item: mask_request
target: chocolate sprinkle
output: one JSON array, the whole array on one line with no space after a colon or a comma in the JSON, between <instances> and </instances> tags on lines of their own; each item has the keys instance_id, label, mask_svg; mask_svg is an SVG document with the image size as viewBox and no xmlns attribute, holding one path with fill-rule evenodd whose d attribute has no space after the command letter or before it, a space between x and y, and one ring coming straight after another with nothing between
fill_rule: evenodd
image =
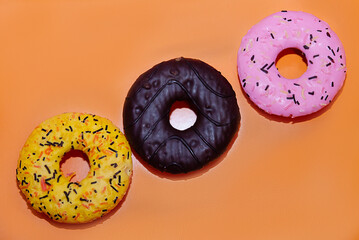
<instances>
[{"instance_id":1,"label":"chocolate sprinkle","mask_svg":"<svg viewBox=\"0 0 359 240\"><path fill-rule=\"evenodd\" d=\"M51 174L51 172L48 166L46 164L44 165L48 173Z\"/></svg>"},{"instance_id":2,"label":"chocolate sprinkle","mask_svg":"<svg viewBox=\"0 0 359 240\"><path fill-rule=\"evenodd\" d=\"M260 68L260 70L267 74L268 74L268 71L264 69L268 66L268 64L264 64L266 65L262 66L262 68Z\"/></svg>"},{"instance_id":3,"label":"chocolate sprinkle","mask_svg":"<svg viewBox=\"0 0 359 240\"><path fill-rule=\"evenodd\" d=\"M327 56L329 60L333 63L334 63L333 57L332 59L330 56Z\"/></svg>"},{"instance_id":4,"label":"chocolate sprinkle","mask_svg":"<svg viewBox=\"0 0 359 240\"><path fill-rule=\"evenodd\" d=\"M93 130L93 134L94 134L103 130L103 128L99 128L101 129L98 129L94 131Z\"/></svg>"},{"instance_id":5,"label":"chocolate sprinkle","mask_svg":"<svg viewBox=\"0 0 359 240\"><path fill-rule=\"evenodd\" d=\"M275 62L273 62L267 67L267 71L268 70L273 66Z\"/></svg>"},{"instance_id":6,"label":"chocolate sprinkle","mask_svg":"<svg viewBox=\"0 0 359 240\"><path fill-rule=\"evenodd\" d=\"M114 175L114 178L122 171L121 170L117 171Z\"/></svg>"},{"instance_id":7,"label":"chocolate sprinkle","mask_svg":"<svg viewBox=\"0 0 359 240\"><path fill-rule=\"evenodd\" d=\"M70 190L68 193L65 191L64 190L65 197L66 195L67 202L69 202L69 198Z\"/></svg>"},{"instance_id":8,"label":"chocolate sprinkle","mask_svg":"<svg viewBox=\"0 0 359 240\"><path fill-rule=\"evenodd\" d=\"M88 117L87 115L83 120L82 122L85 123L85 122Z\"/></svg>"},{"instance_id":9,"label":"chocolate sprinkle","mask_svg":"<svg viewBox=\"0 0 359 240\"><path fill-rule=\"evenodd\" d=\"M112 189L113 188L117 193L119 191L114 187L112 186L114 185L110 185Z\"/></svg>"}]
</instances>

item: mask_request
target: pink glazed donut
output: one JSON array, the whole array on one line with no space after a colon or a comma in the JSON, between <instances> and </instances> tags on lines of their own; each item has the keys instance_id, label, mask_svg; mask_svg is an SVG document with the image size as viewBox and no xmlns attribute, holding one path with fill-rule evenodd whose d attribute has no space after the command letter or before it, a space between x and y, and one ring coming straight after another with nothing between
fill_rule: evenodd
<instances>
[{"instance_id":1,"label":"pink glazed donut","mask_svg":"<svg viewBox=\"0 0 359 240\"><path fill-rule=\"evenodd\" d=\"M238 73L242 87L248 96L258 107L271 114L293 118L313 113L329 104L342 86L346 75L346 60L343 46L338 37L330 28L328 24L308 13L292 11L281 11L267 17L251 28L242 40L238 54ZM300 77L296 79L287 79L281 76L275 65L276 58L281 51L289 48L296 48L303 52L308 62L307 71Z\"/></svg>"}]
</instances>

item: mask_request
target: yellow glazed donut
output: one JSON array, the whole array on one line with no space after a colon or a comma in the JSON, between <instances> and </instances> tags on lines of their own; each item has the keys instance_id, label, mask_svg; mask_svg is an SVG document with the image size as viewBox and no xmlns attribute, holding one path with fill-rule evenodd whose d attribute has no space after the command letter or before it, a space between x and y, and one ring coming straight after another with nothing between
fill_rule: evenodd
<instances>
[{"instance_id":1,"label":"yellow glazed donut","mask_svg":"<svg viewBox=\"0 0 359 240\"><path fill-rule=\"evenodd\" d=\"M132 173L132 164L130 147L124 135L108 120L95 115L76 113L65 113L47 120L39 125L30 135L21 151L16 171L18 185L27 200L36 211L43 213L55 221L69 223L82 223L89 222L106 214L118 204L125 194L129 186ZM87 154L90 165L90 170L86 178L79 182L70 182L71 176L64 176L60 169L60 162L65 153L69 152L71 149L80 150Z\"/></svg>"}]
</instances>

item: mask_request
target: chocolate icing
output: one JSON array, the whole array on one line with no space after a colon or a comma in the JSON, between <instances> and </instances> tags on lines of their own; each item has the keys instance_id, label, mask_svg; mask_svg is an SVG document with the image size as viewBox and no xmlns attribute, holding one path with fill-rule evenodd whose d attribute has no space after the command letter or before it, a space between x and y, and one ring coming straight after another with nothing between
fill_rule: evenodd
<instances>
[{"instance_id":1,"label":"chocolate icing","mask_svg":"<svg viewBox=\"0 0 359 240\"><path fill-rule=\"evenodd\" d=\"M123 114L125 134L132 148L144 160L159 170L174 173L185 173L200 168L223 153L238 128L240 115L235 94L229 82L214 68L199 60L184 58L177 58L159 64L142 74L135 82L129 91L125 101ZM172 127L169 122L170 108L175 101L186 101L197 116L197 120L193 126L183 131L178 130Z\"/></svg>"}]
</instances>

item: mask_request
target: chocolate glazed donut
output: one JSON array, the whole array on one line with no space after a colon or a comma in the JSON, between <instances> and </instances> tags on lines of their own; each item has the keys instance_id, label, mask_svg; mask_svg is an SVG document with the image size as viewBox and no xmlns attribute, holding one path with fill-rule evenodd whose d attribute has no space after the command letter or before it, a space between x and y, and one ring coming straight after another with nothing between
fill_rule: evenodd
<instances>
[{"instance_id":1,"label":"chocolate glazed donut","mask_svg":"<svg viewBox=\"0 0 359 240\"><path fill-rule=\"evenodd\" d=\"M130 144L142 159L161 171L173 173L185 173L200 168L223 153L238 128L240 115L235 94L229 82L214 68L199 60L184 58L177 58L159 64L141 75L135 82L129 91L125 101L123 114L125 134ZM169 122L170 108L177 101L186 101L197 115L197 120L193 126L183 131L173 128Z\"/></svg>"}]
</instances>

